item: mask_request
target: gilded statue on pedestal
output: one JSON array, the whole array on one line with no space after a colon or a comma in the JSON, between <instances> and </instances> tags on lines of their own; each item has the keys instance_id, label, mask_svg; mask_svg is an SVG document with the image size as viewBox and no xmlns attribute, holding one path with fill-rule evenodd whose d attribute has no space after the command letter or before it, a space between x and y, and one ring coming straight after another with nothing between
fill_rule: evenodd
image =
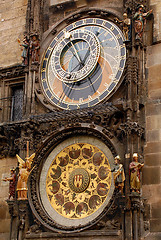
<instances>
[{"instance_id":1,"label":"gilded statue on pedestal","mask_svg":"<svg viewBox=\"0 0 161 240\"><path fill-rule=\"evenodd\" d=\"M115 161L114 165L115 164L114 168L110 171L113 172L114 178L115 187L118 189L121 194L123 194L124 183L125 179L124 169L122 164L120 162L121 158L120 160L120 156L116 156L114 160Z\"/></svg>"},{"instance_id":2,"label":"gilded statue on pedestal","mask_svg":"<svg viewBox=\"0 0 161 240\"><path fill-rule=\"evenodd\" d=\"M126 11L123 15L123 20L120 21L118 18L115 18L115 21L121 23L123 31L124 37L125 37L125 41L130 41L131 39L131 20L132 19L128 18Z\"/></svg>"},{"instance_id":3,"label":"gilded statue on pedestal","mask_svg":"<svg viewBox=\"0 0 161 240\"><path fill-rule=\"evenodd\" d=\"M27 198L27 193L28 189L27 186L27 182L29 175L31 171L31 165L33 160L35 156L35 153L33 153L29 158L28 154L28 150L27 150L27 154L26 161L25 161L18 156L20 155L16 155L17 159L19 163L19 170L17 186L17 199L20 200L26 200ZM28 149L28 147L26 148Z\"/></svg>"},{"instance_id":4,"label":"gilded statue on pedestal","mask_svg":"<svg viewBox=\"0 0 161 240\"><path fill-rule=\"evenodd\" d=\"M138 155L139 154L135 153L133 155L133 160L130 164L129 166L130 174L130 181L131 191L133 192L140 193L140 174L141 170L144 165L144 163L139 163L138 160Z\"/></svg>"}]
</instances>

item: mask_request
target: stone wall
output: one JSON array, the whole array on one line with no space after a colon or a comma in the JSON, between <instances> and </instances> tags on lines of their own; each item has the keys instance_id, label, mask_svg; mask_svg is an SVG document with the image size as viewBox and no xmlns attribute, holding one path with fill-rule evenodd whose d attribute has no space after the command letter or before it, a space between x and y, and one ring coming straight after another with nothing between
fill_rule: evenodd
<instances>
[{"instance_id":1,"label":"stone wall","mask_svg":"<svg viewBox=\"0 0 161 240\"><path fill-rule=\"evenodd\" d=\"M8 67L18 63L22 63L21 56L21 48L18 43L17 39L23 40L25 28L26 20L26 12L28 0L0 0L0 51L1 55L0 60L0 67ZM4 200L8 198L8 194L9 182L3 182L1 179L10 175L10 168L17 165L16 159L5 158L0 160L0 193L1 191L0 198L0 240L5 240L9 239L10 223L10 218L7 204Z\"/></svg>"},{"instance_id":2,"label":"stone wall","mask_svg":"<svg viewBox=\"0 0 161 240\"><path fill-rule=\"evenodd\" d=\"M161 1L159 0L150 0L150 6L152 10L153 8L154 20L154 29L153 40L154 42L159 41L161 40Z\"/></svg>"},{"instance_id":3,"label":"stone wall","mask_svg":"<svg viewBox=\"0 0 161 240\"><path fill-rule=\"evenodd\" d=\"M1 55L0 60L0 67L6 67L19 63L21 63L21 48L18 43L17 39L19 38L23 41L24 34L23 36L25 30L26 18L27 0L0 0L0 51Z\"/></svg>"},{"instance_id":4,"label":"stone wall","mask_svg":"<svg viewBox=\"0 0 161 240\"><path fill-rule=\"evenodd\" d=\"M147 62L148 84L148 97L146 105L146 135L145 158L145 166L143 172L143 196L147 199L150 206L150 232L157 232L161 231L161 177L161 72L161 59L160 55L161 49L161 43L158 42L161 40L161 2L158 0L151 0L151 8L153 9L154 17L154 39L153 37L154 45L147 47Z\"/></svg>"}]
</instances>

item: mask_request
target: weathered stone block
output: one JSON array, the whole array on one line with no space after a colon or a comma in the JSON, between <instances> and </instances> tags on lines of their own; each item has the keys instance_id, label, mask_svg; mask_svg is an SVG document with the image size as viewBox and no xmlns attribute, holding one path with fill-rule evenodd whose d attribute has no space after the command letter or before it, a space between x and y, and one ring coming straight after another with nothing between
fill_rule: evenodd
<instances>
[{"instance_id":1,"label":"weathered stone block","mask_svg":"<svg viewBox=\"0 0 161 240\"><path fill-rule=\"evenodd\" d=\"M149 130L160 129L161 127L161 115L153 115L148 117L147 118L147 130Z\"/></svg>"},{"instance_id":2,"label":"weathered stone block","mask_svg":"<svg viewBox=\"0 0 161 240\"><path fill-rule=\"evenodd\" d=\"M143 168L143 172L142 176L143 174L142 180L143 184L159 184L160 182L160 168L158 167L145 167Z\"/></svg>"},{"instance_id":3,"label":"weathered stone block","mask_svg":"<svg viewBox=\"0 0 161 240\"><path fill-rule=\"evenodd\" d=\"M153 10L153 13L155 17L154 18L154 38L153 36L154 42L156 41L159 41L161 38L161 28L160 24L161 14L160 15L161 11L161 2L157 0L151 0L150 3L150 8L154 9Z\"/></svg>"},{"instance_id":4,"label":"weathered stone block","mask_svg":"<svg viewBox=\"0 0 161 240\"><path fill-rule=\"evenodd\" d=\"M6 1L2 1L0 10L1 18L1 19L5 19L1 22L0 27L0 38L1 45L0 48L1 55L0 62L0 66L2 67L9 66L14 64L21 63L21 51L18 43L17 42L17 38L21 38L21 35L23 38L23 34L25 30L26 18L27 0L22 0L12 1L4 0Z\"/></svg>"},{"instance_id":5,"label":"weathered stone block","mask_svg":"<svg viewBox=\"0 0 161 240\"><path fill-rule=\"evenodd\" d=\"M159 113L157 110L159 109L157 109L157 105L151 102L149 103L147 103L145 107L146 116L157 115L157 111L158 113L158 115L161 111L160 109Z\"/></svg>"},{"instance_id":6,"label":"weathered stone block","mask_svg":"<svg viewBox=\"0 0 161 240\"><path fill-rule=\"evenodd\" d=\"M161 114L161 104L157 104L152 102L150 102L146 104L146 116L158 115Z\"/></svg>"},{"instance_id":7,"label":"weathered stone block","mask_svg":"<svg viewBox=\"0 0 161 240\"><path fill-rule=\"evenodd\" d=\"M145 165L148 166L160 166L161 164L161 153L152 153L150 154L146 154L144 159L145 161Z\"/></svg>"},{"instance_id":8,"label":"weathered stone block","mask_svg":"<svg viewBox=\"0 0 161 240\"><path fill-rule=\"evenodd\" d=\"M153 99L157 99L161 98L161 91L159 87L158 89L152 90L149 95L149 97Z\"/></svg>"},{"instance_id":9,"label":"weathered stone block","mask_svg":"<svg viewBox=\"0 0 161 240\"><path fill-rule=\"evenodd\" d=\"M161 230L161 218L157 218L159 219L154 219L150 220L150 231L153 232L160 232Z\"/></svg>"},{"instance_id":10,"label":"weathered stone block","mask_svg":"<svg viewBox=\"0 0 161 240\"><path fill-rule=\"evenodd\" d=\"M158 142L160 139L160 132L157 130L150 130L152 131L147 131L147 142Z\"/></svg>"},{"instance_id":11,"label":"weathered stone block","mask_svg":"<svg viewBox=\"0 0 161 240\"><path fill-rule=\"evenodd\" d=\"M151 211L152 219L155 218L160 218L160 222L161 220L161 200L157 202L152 204L151 207Z\"/></svg>"},{"instance_id":12,"label":"weathered stone block","mask_svg":"<svg viewBox=\"0 0 161 240\"><path fill-rule=\"evenodd\" d=\"M16 0L17 1L14 1L13 6L14 8L23 7L21 6L25 7L27 4L28 0Z\"/></svg>"},{"instance_id":13,"label":"weathered stone block","mask_svg":"<svg viewBox=\"0 0 161 240\"><path fill-rule=\"evenodd\" d=\"M149 67L155 65L160 64L160 58L161 44L156 44L158 45L154 45L147 48L147 67Z\"/></svg>"},{"instance_id":14,"label":"weathered stone block","mask_svg":"<svg viewBox=\"0 0 161 240\"><path fill-rule=\"evenodd\" d=\"M6 233L10 231L10 219L2 219L4 220L0 220L0 233Z\"/></svg>"},{"instance_id":15,"label":"weathered stone block","mask_svg":"<svg viewBox=\"0 0 161 240\"><path fill-rule=\"evenodd\" d=\"M7 214L6 214L8 210L8 209L7 205L3 202L1 202L0 205L0 219L6 219Z\"/></svg>"},{"instance_id":16,"label":"weathered stone block","mask_svg":"<svg viewBox=\"0 0 161 240\"><path fill-rule=\"evenodd\" d=\"M154 184L150 185L142 185L142 192L143 196L147 199L149 204L156 203L158 201L160 201L161 197L161 193L160 188L161 190L161 184Z\"/></svg>"},{"instance_id":17,"label":"weathered stone block","mask_svg":"<svg viewBox=\"0 0 161 240\"><path fill-rule=\"evenodd\" d=\"M0 201L2 200L6 200L8 198L9 194L9 187L8 186L6 187L1 187L0 190L1 190Z\"/></svg>"},{"instance_id":18,"label":"weathered stone block","mask_svg":"<svg viewBox=\"0 0 161 240\"><path fill-rule=\"evenodd\" d=\"M145 154L152 153L160 153L161 151L161 142L160 141L158 142L148 142L145 148Z\"/></svg>"},{"instance_id":19,"label":"weathered stone block","mask_svg":"<svg viewBox=\"0 0 161 240\"><path fill-rule=\"evenodd\" d=\"M154 116L148 116L146 119L146 124L147 130L151 130L159 128L158 127L157 119L157 115L152 115Z\"/></svg>"},{"instance_id":20,"label":"weathered stone block","mask_svg":"<svg viewBox=\"0 0 161 240\"><path fill-rule=\"evenodd\" d=\"M0 233L0 240L9 240L9 233Z\"/></svg>"}]
</instances>

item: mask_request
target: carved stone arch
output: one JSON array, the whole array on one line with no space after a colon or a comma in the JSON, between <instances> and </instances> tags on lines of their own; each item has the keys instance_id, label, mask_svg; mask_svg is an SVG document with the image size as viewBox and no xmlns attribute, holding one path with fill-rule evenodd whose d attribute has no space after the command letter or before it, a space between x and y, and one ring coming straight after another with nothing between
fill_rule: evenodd
<instances>
[{"instance_id":1,"label":"carved stone arch","mask_svg":"<svg viewBox=\"0 0 161 240\"><path fill-rule=\"evenodd\" d=\"M96 139L109 149L109 150L113 159L116 155L121 153L121 147L115 138L111 139L103 132L103 128L95 125L95 128L90 128L89 124L81 124L78 126L66 128L62 128L59 132L54 132L42 145L39 149L36 154L35 160L33 164L33 169L31 174L29 178L28 185L29 190L28 193L28 197L31 209L34 215L39 222L46 228L53 231L63 232L68 233L73 232L77 232L90 227L95 224L106 214L110 214L111 208L114 204L116 193L114 190L114 185L111 185L111 194L107 203L104 207L102 211L96 217L85 224L78 226L63 226L50 217L50 214L47 213L42 202L40 191L41 179L41 172L43 172L45 163L48 157L61 143L69 140L75 136L79 138L86 138L84 139L91 138Z\"/></svg>"},{"instance_id":2,"label":"carved stone arch","mask_svg":"<svg viewBox=\"0 0 161 240\"><path fill-rule=\"evenodd\" d=\"M75 13L70 14L52 26L45 32L43 33L41 43L41 55L46 48L44 48L48 45L55 34L59 32L64 27L68 24L76 21L77 20L92 16L98 18L100 18L99 17L110 21L114 21L114 18L122 19L122 14L118 11L109 9L105 9L99 8L92 7L88 8L83 8L80 10L73 12ZM121 25L115 22L115 24L119 26ZM45 47L43 46L45 45Z\"/></svg>"}]
</instances>

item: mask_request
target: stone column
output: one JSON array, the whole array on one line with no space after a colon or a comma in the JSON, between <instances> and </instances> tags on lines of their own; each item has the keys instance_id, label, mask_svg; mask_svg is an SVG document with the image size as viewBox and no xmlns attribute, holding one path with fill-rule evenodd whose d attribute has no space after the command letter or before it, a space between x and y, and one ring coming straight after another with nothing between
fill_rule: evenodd
<instances>
[{"instance_id":1,"label":"stone column","mask_svg":"<svg viewBox=\"0 0 161 240\"><path fill-rule=\"evenodd\" d=\"M16 201L7 200L7 203L9 208L9 212L11 217L10 226L10 235L9 240L17 240L18 228L18 221L19 223L18 214L18 207L16 203Z\"/></svg>"}]
</instances>

